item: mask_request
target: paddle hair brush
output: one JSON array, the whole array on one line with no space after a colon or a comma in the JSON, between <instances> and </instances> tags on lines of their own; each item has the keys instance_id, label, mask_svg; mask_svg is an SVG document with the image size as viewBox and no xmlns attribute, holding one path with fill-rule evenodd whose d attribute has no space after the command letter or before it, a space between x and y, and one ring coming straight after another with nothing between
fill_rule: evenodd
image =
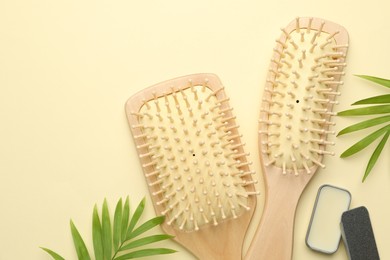
<instances>
[{"instance_id":1,"label":"paddle hair brush","mask_svg":"<svg viewBox=\"0 0 390 260\"><path fill-rule=\"evenodd\" d=\"M250 177L255 173L248 168L251 163L247 159L248 154L244 152L237 124L223 87L218 77L212 74L196 74L167 81L143 90L129 99L126 104L126 112L156 214L167 216L161 227L167 233L175 236L175 240L185 247L200 259L242 259L242 245L247 228L253 214L256 204L255 180Z\"/></svg>"},{"instance_id":2,"label":"paddle hair brush","mask_svg":"<svg viewBox=\"0 0 390 260\"><path fill-rule=\"evenodd\" d=\"M343 73L348 44L348 34L344 28L334 23L316 18L297 18L286 27L282 29L281 37L277 39L264 90L259 122L259 143L260 157L265 181L266 199L262 219L245 259L276 260L286 260L292 258L293 229L296 206L303 191L318 169L326 167L322 161L324 155L333 154L327 150L327 146L335 144L326 140L326 136L335 132L328 129L334 124L329 120L335 114L332 110L333 105L337 103L334 98L340 94L337 90L338 86L344 84L340 79Z\"/></svg>"}]
</instances>

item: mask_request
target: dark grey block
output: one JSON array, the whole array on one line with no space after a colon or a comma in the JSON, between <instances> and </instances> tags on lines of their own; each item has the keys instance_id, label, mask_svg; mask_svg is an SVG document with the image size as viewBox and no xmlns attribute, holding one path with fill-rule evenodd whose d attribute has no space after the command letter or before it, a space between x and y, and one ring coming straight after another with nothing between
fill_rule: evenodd
<instances>
[{"instance_id":1,"label":"dark grey block","mask_svg":"<svg viewBox=\"0 0 390 260\"><path fill-rule=\"evenodd\" d=\"M350 260L378 260L380 259L369 215L368 210L364 207L360 207L344 212L342 216L341 223L341 231L344 243Z\"/></svg>"}]
</instances>

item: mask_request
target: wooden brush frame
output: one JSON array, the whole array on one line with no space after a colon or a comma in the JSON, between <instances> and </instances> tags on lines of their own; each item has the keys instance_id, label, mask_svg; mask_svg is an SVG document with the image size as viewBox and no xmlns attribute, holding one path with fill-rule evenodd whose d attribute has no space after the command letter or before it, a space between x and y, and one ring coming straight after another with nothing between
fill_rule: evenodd
<instances>
[{"instance_id":1,"label":"wooden brush frame","mask_svg":"<svg viewBox=\"0 0 390 260\"><path fill-rule=\"evenodd\" d=\"M263 134L259 134L259 144L260 156L265 184L265 189L266 199L262 218L259 226L255 234L251 245L244 259L259 260L287 260L292 258L294 220L296 207L300 197L305 188L314 175L320 165L314 164L310 167L310 174L304 169L298 169L298 174L294 174L291 169L287 169L287 173L283 174L282 168L270 163L270 157L266 154L262 153L264 146L263 141L267 142L267 136ZM313 30L318 30L323 26L322 31L331 35L335 33L334 38L337 45L347 45L339 50L346 56L348 47L348 32L341 26L332 22L317 18L304 17L295 19L284 28L278 42L285 43L289 35L298 28L305 31L309 27ZM269 72L267 76L267 84L276 78L273 72ZM264 112L260 112L260 119L268 119L268 114ZM268 127L259 122L259 130L264 131ZM270 70L277 69L277 64L271 61ZM264 101L261 107L266 110L270 108ZM277 60L281 57L275 52L272 58ZM276 49L280 51L283 47L278 43ZM334 76L334 80L340 80L340 76ZM323 157L321 154L317 160L322 161ZM327 106L331 112L332 103ZM340 62L344 62L345 58L340 58ZM343 71L342 67L337 71ZM323 129L329 129L326 125ZM327 138L323 134L322 138Z\"/></svg>"},{"instance_id":2,"label":"wooden brush frame","mask_svg":"<svg viewBox=\"0 0 390 260\"><path fill-rule=\"evenodd\" d=\"M248 201L247 205L251 208L239 215L237 219L229 218L222 221L218 220L218 225L214 226L210 223L202 226L198 231L184 231L170 225L165 221L162 225L163 230L169 234L175 236L174 240L181 244L189 250L200 259L241 259L242 253L242 245L244 237L256 206L256 196L248 196ZM146 102L151 101L156 98L162 97L168 93L172 93L172 87L177 91L183 90L194 86L203 86L215 93L217 100L221 100L221 109L229 108L229 104L222 83L216 75L212 74L194 74L169 80L150 87L132 96L126 103L125 109L128 120L133 136L143 134L141 129L131 127L140 123L138 116L131 114L134 112L138 112ZM148 186L155 211L159 215L164 209L163 205L157 205L158 197L151 195L159 190L154 186ZM147 148L141 146L145 144L144 139L134 139L138 154L143 154L147 152ZM151 158L148 156L140 159L142 165L146 165L151 162ZM155 167L147 166L142 168L145 175L153 171ZM157 176L145 177L148 183L155 181ZM248 185L245 190L255 192L255 185ZM233 126L237 124L234 119L227 120L228 126ZM238 130L233 127L231 135L238 135ZM241 143L240 137L236 137L233 141L237 144ZM252 181L251 176L244 176L243 180ZM242 146L237 147L239 154L244 152ZM246 172L250 171L248 165L241 167ZM246 162L245 156L239 158L242 162ZM232 116L231 111L226 113L226 117Z\"/></svg>"}]
</instances>

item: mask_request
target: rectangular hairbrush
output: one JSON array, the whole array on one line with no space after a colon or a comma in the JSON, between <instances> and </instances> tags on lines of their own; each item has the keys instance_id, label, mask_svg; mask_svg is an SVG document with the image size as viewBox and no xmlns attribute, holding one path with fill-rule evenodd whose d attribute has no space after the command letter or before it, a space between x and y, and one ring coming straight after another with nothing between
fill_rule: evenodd
<instances>
[{"instance_id":1,"label":"rectangular hairbrush","mask_svg":"<svg viewBox=\"0 0 390 260\"><path fill-rule=\"evenodd\" d=\"M256 205L255 181L251 177L254 173L248 166L252 163L246 159L248 155L244 151L237 125L223 87L218 77L212 74L195 74L166 81L148 88L132 96L126 103L126 113L137 149L156 214L167 216L162 226L165 232L176 237L173 239L180 243L200 259L241 259L243 240Z\"/></svg>"},{"instance_id":2,"label":"rectangular hairbrush","mask_svg":"<svg viewBox=\"0 0 390 260\"><path fill-rule=\"evenodd\" d=\"M259 120L259 143L260 157L265 180L266 200L262 219L247 254L246 259L256 259L267 260L271 259L286 260L292 258L293 230L296 206L303 191L317 170L324 167L323 156L335 154L326 150L327 146L335 144L326 140L327 135L335 133L328 128L334 124L330 120L333 115L332 108L337 102L334 98L340 94L337 90L338 86L342 84L341 77L344 73L345 61L348 45L348 32L342 27L334 23L316 18L297 18L283 29L281 36L276 40L277 44L271 61L264 91Z\"/></svg>"}]
</instances>

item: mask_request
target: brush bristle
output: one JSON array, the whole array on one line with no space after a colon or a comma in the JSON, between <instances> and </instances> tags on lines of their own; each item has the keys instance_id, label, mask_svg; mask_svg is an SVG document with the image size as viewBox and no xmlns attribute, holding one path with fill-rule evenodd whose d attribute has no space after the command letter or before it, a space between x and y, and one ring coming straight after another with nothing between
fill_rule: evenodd
<instances>
[{"instance_id":1,"label":"brush bristle","mask_svg":"<svg viewBox=\"0 0 390 260\"><path fill-rule=\"evenodd\" d=\"M136 143L142 142L138 149L148 184L153 190L152 195L157 208L162 210L157 213L167 216L166 223L180 230L189 231L198 230L205 225L216 225L225 219L236 218L249 209L248 202L248 196L258 194L253 189L255 181L249 176L254 173L248 169L251 162L246 160L247 155L244 151L232 113L222 87L212 90L206 78L203 85L195 85L190 81L184 86L173 85L163 93L153 93L153 99L143 101L143 105L139 111L133 111L132 116L137 118L138 124L132 126Z\"/></svg>"},{"instance_id":2,"label":"brush bristle","mask_svg":"<svg viewBox=\"0 0 390 260\"><path fill-rule=\"evenodd\" d=\"M332 108L336 103L335 96L339 95L336 88L344 83L339 79L344 73L346 51L347 45L338 43L336 38L340 31L327 32L327 23L309 18L302 19L296 18L294 28L282 29L282 36L278 39L272 60L263 98L263 102L260 120L260 132L261 148L266 166L273 165L282 169L283 174L292 173L297 175L301 172L312 173L310 168L314 166L325 167L322 161L322 156L328 154L333 155L333 152L326 151L326 146L335 144L326 140L327 134L335 134L328 128L334 124L330 120L333 115Z\"/></svg>"}]
</instances>

